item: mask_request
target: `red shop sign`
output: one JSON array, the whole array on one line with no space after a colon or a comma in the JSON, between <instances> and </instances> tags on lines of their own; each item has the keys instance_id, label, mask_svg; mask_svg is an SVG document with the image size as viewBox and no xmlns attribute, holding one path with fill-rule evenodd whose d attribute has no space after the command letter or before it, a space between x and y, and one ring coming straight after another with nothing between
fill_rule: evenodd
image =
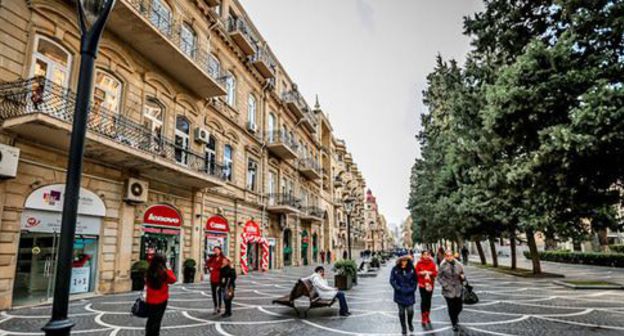
<instances>
[{"instance_id":1,"label":"red shop sign","mask_svg":"<svg viewBox=\"0 0 624 336\"><path fill-rule=\"evenodd\" d=\"M179 212L174 208L170 206L161 204L159 205L154 205L150 207L145 211L143 221L144 224L148 224L179 227L182 225L182 219Z\"/></svg>"},{"instance_id":2,"label":"red shop sign","mask_svg":"<svg viewBox=\"0 0 624 336\"><path fill-rule=\"evenodd\" d=\"M209 231L228 233L229 233L229 228L228 221L222 216L216 215L209 218L206 224L206 230Z\"/></svg>"},{"instance_id":3,"label":"red shop sign","mask_svg":"<svg viewBox=\"0 0 624 336\"><path fill-rule=\"evenodd\" d=\"M250 220L246 222L246 223L243 230L246 235L251 236L261 236L261 233L260 228L258 224L251 220Z\"/></svg>"}]
</instances>

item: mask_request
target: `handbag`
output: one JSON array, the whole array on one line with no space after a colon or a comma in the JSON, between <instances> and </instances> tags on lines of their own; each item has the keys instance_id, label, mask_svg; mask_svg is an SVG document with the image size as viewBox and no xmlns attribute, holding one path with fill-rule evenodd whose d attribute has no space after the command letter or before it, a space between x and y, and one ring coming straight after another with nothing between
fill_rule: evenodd
<instances>
[{"instance_id":1,"label":"handbag","mask_svg":"<svg viewBox=\"0 0 624 336\"><path fill-rule=\"evenodd\" d=\"M145 318L149 317L148 306L148 305L145 300L144 295L144 291L142 291L139 295L139 296L135 301L131 309L131 313L135 316L141 318Z\"/></svg>"},{"instance_id":2,"label":"handbag","mask_svg":"<svg viewBox=\"0 0 624 336\"><path fill-rule=\"evenodd\" d=\"M463 287L462 291L463 299L463 303L468 305L472 305L478 303L479 299L477 295L473 290L473 287L467 282L466 282Z\"/></svg>"},{"instance_id":3,"label":"handbag","mask_svg":"<svg viewBox=\"0 0 624 336\"><path fill-rule=\"evenodd\" d=\"M235 294L235 290L234 287L230 286L228 286L225 291L224 295L224 299L229 301L233 300Z\"/></svg>"}]
</instances>

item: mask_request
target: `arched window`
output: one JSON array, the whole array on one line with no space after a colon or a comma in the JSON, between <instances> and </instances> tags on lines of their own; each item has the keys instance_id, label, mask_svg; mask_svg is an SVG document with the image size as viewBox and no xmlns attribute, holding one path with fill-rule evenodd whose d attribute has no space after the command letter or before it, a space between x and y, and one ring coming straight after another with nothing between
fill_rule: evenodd
<instances>
[{"instance_id":1,"label":"arched window","mask_svg":"<svg viewBox=\"0 0 624 336\"><path fill-rule=\"evenodd\" d=\"M153 0L152 3L150 16L150 20L154 26L155 26L163 33L168 36L172 35L171 34L172 22L172 11L168 4L167 4L165 0Z\"/></svg>"},{"instance_id":2,"label":"arched window","mask_svg":"<svg viewBox=\"0 0 624 336\"><path fill-rule=\"evenodd\" d=\"M163 128L164 110L163 105L154 98L148 97L145 104L143 114L143 125L149 133L148 142L149 142L148 146L151 150L160 151L162 148L162 136Z\"/></svg>"},{"instance_id":3,"label":"arched window","mask_svg":"<svg viewBox=\"0 0 624 336\"><path fill-rule=\"evenodd\" d=\"M96 73L95 85L93 94L94 106L94 112L97 113L101 111L116 114L118 114L121 106L122 83L110 74L107 72L101 70L97 70Z\"/></svg>"},{"instance_id":4,"label":"arched window","mask_svg":"<svg viewBox=\"0 0 624 336\"><path fill-rule=\"evenodd\" d=\"M276 118L274 113L270 112L268 116L267 123L267 127L268 141L269 143L273 143L275 142L276 134L276 124L277 126Z\"/></svg>"},{"instance_id":5,"label":"arched window","mask_svg":"<svg viewBox=\"0 0 624 336\"><path fill-rule=\"evenodd\" d=\"M217 57L213 55L209 55L209 57L207 65L207 71L210 76L215 79L219 79L221 76L221 66L220 62Z\"/></svg>"},{"instance_id":6,"label":"arched window","mask_svg":"<svg viewBox=\"0 0 624 336\"><path fill-rule=\"evenodd\" d=\"M175 149L174 153L176 162L183 165L188 165L188 160L189 156L188 154L190 142L190 123L185 117L181 116L176 116L175 142Z\"/></svg>"},{"instance_id":7,"label":"arched window","mask_svg":"<svg viewBox=\"0 0 624 336\"><path fill-rule=\"evenodd\" d=\"M226 100L227 104L233 107L235 103L236 99L236 78L231 74L233 73L228 72L226 82L226 94L227 92Z\"/></svg>"},{"instance_id":8,"label":"arched window","mask_svg":"<svg viewBox=\"0 0 624 336\"><path fill-rule=\"evenodd\" d=\"M32 76L39 76L44 77L58 85L63 87L67 87L69 82L72 58L69 52L53 41L43 36L36 36L31 73Z\"/></svg>"},{"instance_id":9,"label":"arched window","mask_svg":"<svg viewBox=\"0 0 624 336\"><path fill-rule=\"evenodd\" d=\"M180 37L180 47L185 54L192 58L196 57L195 56L196 50L196 43L197 37L195 32L191 26L187 23L183 23L181 28Z\"/></svg>"},{"instance_id":10,"label":"arched window","mask_svg":"<svg viewBox=\"0 0 624 336\"><path fill-rule=\"evenodd\" d=\"M247 115L248 121L251 125L255 125L256 123L256 101L255 97L251 94L248 96L247 109Z\"/></svg>"},{"instance_id":11,"label":"arched window","mask_svg":"<svg viewBox=\"0 0 624 336\"><path fill-rule=\"evenodd\" d=\"M210 135L205 149L205 156L206 172L211 175L216 175L216 138L212 135Z\"/></svg>"},{"instance_id":12,"label":"arched window","mask_svg":"<svg viewBox=\"0 0 624 336\"><path fill-rule=\"evenodd\" d=\"M224 147L223 159L224 169L224 176L227 181L232 181L233 173L233 150L231 145L227 144Z\"/></svg>"}]
</instances>

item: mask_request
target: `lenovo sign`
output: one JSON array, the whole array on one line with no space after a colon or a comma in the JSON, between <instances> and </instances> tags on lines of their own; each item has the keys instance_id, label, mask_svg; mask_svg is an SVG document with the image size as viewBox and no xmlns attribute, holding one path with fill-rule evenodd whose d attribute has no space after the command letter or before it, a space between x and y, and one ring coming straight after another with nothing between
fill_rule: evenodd
<instances>
[{"instance_id":1,"label":"lenovo sign","mask_svg":"<svg viewBox=\"0 0 624 336\"><path fill-rule=\"evenodd\" d=\"M229 233L229 226L227 221L224 217L216 215L209 218L206 224L206 230L209 231L216 232Z\"/></svg>"},{"instance_id":2,"label":"lenovo sign","mask_svg":"<svg viewBox=\"0 0 624 336\"><path fill-rule=\"evenodd\" d=\"M255 222L251 220L250 220L246 222L246 223L243 230L246 235L249 236L261 236L261 231L259 225Z\"/></svg>"},{"instance_id":3,"label":"lenovo sign","mask_svg":"<svg viewBox=\"0 0 624 336\"><path fill-rule=\"evenodd\" d=\"M143 223L146 224L181 227L182 223L182 219L179 212L174 208L170 206L161 204L159 205L154 205L150 207L145 211L143 219Z\"/></svg>"}]
</instances>

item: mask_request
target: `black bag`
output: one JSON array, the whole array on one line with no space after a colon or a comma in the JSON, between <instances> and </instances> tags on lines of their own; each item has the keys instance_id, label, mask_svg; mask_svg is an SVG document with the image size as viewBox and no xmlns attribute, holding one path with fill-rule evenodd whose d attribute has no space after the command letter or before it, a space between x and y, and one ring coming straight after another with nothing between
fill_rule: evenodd
<instances>
[{"instance_id":1,"label":"black bag","mask_svg":"<svg viewBox=\"0 0 624 336\"><path fill-rule=\"evenodd\" d=\"M473 292L473 287L466 282L464 286L462 291L463 297L463 303L469 305L475 304L479 302L479 298L475 292Z\"/></svg>"},{"instance_id":2,"label":"black bag","mask_svg":"<svg viewBox=\"0 0 624 336\"><path fill-rule=\"evenodd\" d=\"M142 297L138 297L140 298L137 298L131 309L132 314L137 317L142 318L147 318L149 315L148 310L148 306L147 304Z\"/></svg>"}]
</instances>

